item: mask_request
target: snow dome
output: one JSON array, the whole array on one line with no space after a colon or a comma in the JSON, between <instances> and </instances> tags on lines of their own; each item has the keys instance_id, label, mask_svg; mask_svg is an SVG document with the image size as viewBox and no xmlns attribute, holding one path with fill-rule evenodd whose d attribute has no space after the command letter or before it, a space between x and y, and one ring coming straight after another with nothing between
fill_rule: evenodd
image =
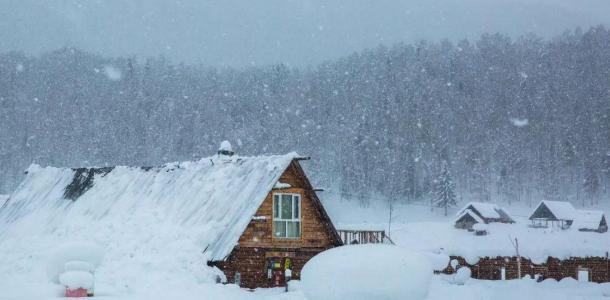
<instances>
[{"instance_id":1,"label":"snow dome","mask_svg":"<svg viewBox=\"0 0 610 300\"><path fill-rule=\"evenodd\" d=\"M433 273L433 267L423 255L391 245L373 244L364 244L338 247L321 253L311 259L304 267L301 273L302 288L308 299L356 299L423 299L428 295L429 283Z\"/></svg>"},{"instance_id":2,"label":"snow dome","mask_svg":"<svg viewBox=\"0 0 610 300\"><path fill-rule=\"evenodd\" d=\"M232 156L234 153L232 146L229 141L225 140L221 142L218 152L219 155L223 155Z\"/></svg>"}]
</instances>

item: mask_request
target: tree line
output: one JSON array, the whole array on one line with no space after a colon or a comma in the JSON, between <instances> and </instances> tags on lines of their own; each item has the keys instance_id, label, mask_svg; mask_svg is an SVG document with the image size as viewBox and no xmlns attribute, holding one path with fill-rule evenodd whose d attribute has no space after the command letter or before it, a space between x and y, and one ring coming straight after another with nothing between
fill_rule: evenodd
<instances>
[{"instance_id":1,"label":"tree line","mask_svg":"<svg viewBox=\"0 0 610 300\"><path fill-rule=\"evenodd\" d=\"M457 198L463 201L499 201L532 203L541 199L564 200L587 205L609 200L610 164L610 32L602 26L584 31L577 29L549 39L528 35L513 39L501 34L485 34L475 41L447 41L381 46L307 68L296 68L281 64L235 68L221 68L173 63L163 58L105 57L71 48L65 48L35 57L16 52L0 53L0 192L9 193L22 179L23 170L31 163L58 166L156 165L164 162L196 159L214 154L220 141L228 138L242 156L295 151L314 157L305 165L316 186L326 188L343 198L356 200L366 206L373 198L395 202L433 201L438 177L450 171Z\"/></svg>"}]
</instances>

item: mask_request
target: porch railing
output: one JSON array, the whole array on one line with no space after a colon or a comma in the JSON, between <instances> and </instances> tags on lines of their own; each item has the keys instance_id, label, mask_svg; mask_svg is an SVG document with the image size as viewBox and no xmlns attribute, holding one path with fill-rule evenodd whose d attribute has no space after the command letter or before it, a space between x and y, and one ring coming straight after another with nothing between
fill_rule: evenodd
<instances>
[{"instance_id":1,"label":"porch railing","mask_svg":"<svg viewBox=\"0 0 610 300\"><path fill-rule=\"evenodd\" d=\"M390 237L386 234L384 230L345 230L339 229L338 232L342 240L343 244L347 245L352 244L378 244L383 243L390 244L394 244Z\"/></svg>"}]
</instances>

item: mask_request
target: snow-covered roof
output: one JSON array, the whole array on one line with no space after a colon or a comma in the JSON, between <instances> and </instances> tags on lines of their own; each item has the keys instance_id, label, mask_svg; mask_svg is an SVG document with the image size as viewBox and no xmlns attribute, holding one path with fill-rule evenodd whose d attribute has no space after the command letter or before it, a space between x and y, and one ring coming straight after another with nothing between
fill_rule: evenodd
<instances>
[{"instance_id":1,"label":"snow-covered roof","mask_svg":"<svg viewBox=\"0 0 610 300\"><path fill-rule=\"evenodd\" d=\"M544 204L558 220L574 220L577 214L575 209L570 202L560 201L552 201L544 200L539 203L534 212L536 212L540 206Z\"/></svg>"},{"instance_id":2,"label":"snow-covered roof","mask_svg":"<svg viewBox=\"0 0 610 300\"><path fill-rule=\"evenodd\" d=\"M470 209L466 209L461 212L461 213L457 215L454 222L456 222L458 221L466 215L468 215L472 217L475 221L481 224L482 224L486 223L474 212Z\"/></svg>"},{"instance_id":3,"label":"snow-covered roof","mask_svg":"<svg viewBox=\"0 0 610 300\"><path fill-rule=\"evenodd\" d=\"M483 218L490 218L497 219L502 217L498 211L499 211L503 210L498 206L496 204L479 202L471 202L464 206L464 208L458 214L458 215L470 207L474 208L474 209L480 213Z\"/></svg>"},{"instance_id":4,"label":"snow-covered roof","mask_svg":"<svg viewBox=\"0 0 610 300\"><path fill-rule=\"evenodd\" d=\"M604 213L602 211L584 210L577 210L576 217L573 222L571 226L576 229L584 229L597 230L599 227L601 222L604 217Z\"/></svg>"},{"instance_id":5,"label":"snow-covered roof","mask_svg":"<svg viewBox=\"0 0 610 300\"><path fill-rule=\"evenodd\" d=\"M54 236L54 240L77 238L87 238L104 243L135 243L147 236L154 238L154 233L172 239L172 236L187 236L199 249L197 253L204 251L206 260L222 260L229 254L266 196L292 161L299 157L295 152L284 155L249 157L229 156L214 156L191 162L172 163L152 168L130 167L121 166L102 169L78 169L32 166L27 171L26 177L0 211L0 239L11 232L17 232L21 235L36 236ZM65 199L66 190L77 184L85 193L72 193L74 200ZM140 235L116 229L124 226L133 226ZM92 175L92 184L86 182L87 174ZM81 178L76 178L79 171L83 172ZM127 239L120 235L131 235ZM148 230L157 232L148 234ZM51 245L39 245L46 248Z\"/></svg>"}]
</instances>

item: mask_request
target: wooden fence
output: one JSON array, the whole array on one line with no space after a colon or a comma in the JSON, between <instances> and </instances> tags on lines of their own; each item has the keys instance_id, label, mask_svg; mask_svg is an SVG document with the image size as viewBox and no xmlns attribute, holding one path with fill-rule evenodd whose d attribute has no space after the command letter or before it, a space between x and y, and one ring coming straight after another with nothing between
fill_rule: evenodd
<instances>
[{"instance_id":1,"label":"wooden fence","mask_svg":"<svg viewBox=\"0 0 610 300\"><path fill-rule=\"evenodd\" d=\"M342 240L345 245L354 244L372 244L385 243L394 244L390 237L386 234L384 230L337 230Z\"/></svg>"}]
</instances>

